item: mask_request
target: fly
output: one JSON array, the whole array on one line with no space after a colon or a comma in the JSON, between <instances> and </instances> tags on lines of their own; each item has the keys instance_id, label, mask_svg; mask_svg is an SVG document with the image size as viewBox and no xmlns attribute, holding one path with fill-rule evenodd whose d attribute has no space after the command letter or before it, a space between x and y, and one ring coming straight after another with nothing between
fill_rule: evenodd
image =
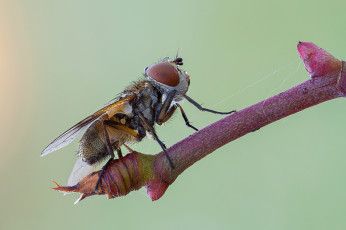
<instances>
[{"instance_id":1,"label":"fly","mask_svg":"<svg viewBox=\"0 0 346 230\"><path fill-rule=\"evenodd\" d=\"M184 71L179 68L183 65L183 59L179 57L172 61L168 57L145 69L144 79L141 80L127 87L116 101L110 104L81 121L58 137L45 148L41 154L42 157L71 143L81 132L85 131L79 143L78 154L77 160L68 181L68 185L74 185L81 179L92 171L97 165L108 157L111 157L103 167L98 181L95 188L97 189L101 176L108 165L115 157L114 151L116 151L119 158L123 158L121 146L127 143L136 142L140 141L149 134L161 147L171 168L174 169L174 165L167 153L165 144L160 140L155 131L155 124L161 125L171 118L175 111L179 109L186 125L198 132L197 128L191 125L180 103L184 98L195 106L200 110L218 114L230 114L235 112L235 110L228 112L220 112L204 108L191 98L186 95L190 84L190 76Z\"/></svg>"}]
</instances>

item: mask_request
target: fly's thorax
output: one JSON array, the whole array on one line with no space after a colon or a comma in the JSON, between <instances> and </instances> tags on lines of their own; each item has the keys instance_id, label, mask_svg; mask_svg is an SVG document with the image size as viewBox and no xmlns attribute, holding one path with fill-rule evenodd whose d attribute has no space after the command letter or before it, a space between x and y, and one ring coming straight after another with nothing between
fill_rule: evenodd
<instances>
[{"instance_id":1,"label":"fly's thorax","mask_svg":"<svg viewBox=\"0 0 346 230\"><path fill-rule=\"evenodd\" d=\"M159 99L160 91L155 87L153 85L150 81L146 80L142 80L130 86L123 92L122 97L127 97L132 94L137 94L135 103L133 103L132 108L132 113L127 116L131 117L134 117L139 112L143 114L149 121L153 121L154 119L154 111Z\"/></svg>"},{"instance_id":2,"label":"fly's thorax","mask_svg":"<svg viewBox=\"0 0 346 230\"><path fill-rule=\"evenodd\" d=\"M158 102L159 92L153 87L147 87L146 90L143 91L137 105L138 106L138 110L142 113L144 117L148 119L149 121L153 122L154 118L155 110L155 108Z\"/></svg>"}]
</instances>

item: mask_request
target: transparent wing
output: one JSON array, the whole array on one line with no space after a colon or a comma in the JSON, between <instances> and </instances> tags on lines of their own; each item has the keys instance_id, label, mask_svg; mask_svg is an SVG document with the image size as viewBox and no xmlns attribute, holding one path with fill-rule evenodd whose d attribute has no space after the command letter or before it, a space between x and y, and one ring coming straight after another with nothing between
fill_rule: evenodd
<instances>
[{"instance_id":1,"label":"transparent wing","mask_svg":"<svg viewBox=\"0 0 346 230\"><path fill-rule=\"evenodd\" d=\"M128 97L113 103L103 108L92 115L86 118L62 134L53 141L45 148L41 154L41 157L46 155L57 150L66 146L72 142L79 134L92 125L95 121L100 120L105 120L110 118L118 113L128 114L132 112L132 107L129 102L136 96L132 95Z\"/></svg>"},{"instance_id":2,"label":"transparent wing","mask_svg":"<svg viewBox=\"0 0 346 230\"><path fill-rule=\"evenodd\" d=\"M41 154L41 157L46 155L57 150L66 146L72 142L77 136L91 125L100 118L103 116L101 115L97 117L90 116L80 122L68 130L66 131L58 137L45 148Z\"/></svg>"},{"instance_id":3,"label":"transparent wing","mask_svg":"<svg viewBox=\"0 0 346 230\"><path fill-rule=\"evenodd\" d=\"M86 176L90 174L95 168L98 164L97 163L92 165L90 165L84 161L80 158L78 158L69 177L67 184L67 186L71 186L75 185L82 179Z\"/></svg>"}]
</instances>

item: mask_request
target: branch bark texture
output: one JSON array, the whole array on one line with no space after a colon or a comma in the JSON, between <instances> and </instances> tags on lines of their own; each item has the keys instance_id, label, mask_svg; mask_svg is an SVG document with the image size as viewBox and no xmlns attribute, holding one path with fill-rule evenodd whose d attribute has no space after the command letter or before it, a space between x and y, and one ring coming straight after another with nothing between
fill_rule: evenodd
<instances>
[{"instance_id":1,"label":"branch bark texture","mask_svg":"<svg viewBox=\"0 0 346 230\"><path fill-rule=\"evenodd\" d=\"M133 151L124 158L115 160L111 167L107 167L107 174L102 178L98 191L93 190L96 183L95 179L99 172L94 172L80 181L77 185L69 187L57 186L56 190L68 192L80 192L82 195L80 200L88 196L106 194L110 198L125 195L131 191L136 190L143 186L147 188L148 195L154 200L159 199L164 193L170 184L172 184L183 171L198 161L222 146L236 139L278 120L310 107L329 100L340 97L345 97L346 93L346 67L345 62L337 59L327 52L312 43L300 42L297 47L306 69L310 76L308 80L293 88L239 111L212 124L177 143L168 149L167 151L175 166L175 170L172 170L163 152L153 155L147 155L139 153Z\"/></svg>"}]
</instances>

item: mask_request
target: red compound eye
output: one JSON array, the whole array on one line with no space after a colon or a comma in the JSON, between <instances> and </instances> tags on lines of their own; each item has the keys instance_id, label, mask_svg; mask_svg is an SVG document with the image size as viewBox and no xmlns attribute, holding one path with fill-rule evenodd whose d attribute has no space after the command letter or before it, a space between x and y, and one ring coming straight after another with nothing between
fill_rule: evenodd
<instances>
[{"instance_id":1,"label":"red compound eye","mask_svg":"<svg viewBox=\"0 0 346 230\"><path fill-rule=\"evenodd\" d=\"M176 68L170 64L168 63L159 63L149 67L146 71L146 74L150 77L161 83L172 87L178 85L180 80L178 72Z\"/></svg>"}]
</instances>

